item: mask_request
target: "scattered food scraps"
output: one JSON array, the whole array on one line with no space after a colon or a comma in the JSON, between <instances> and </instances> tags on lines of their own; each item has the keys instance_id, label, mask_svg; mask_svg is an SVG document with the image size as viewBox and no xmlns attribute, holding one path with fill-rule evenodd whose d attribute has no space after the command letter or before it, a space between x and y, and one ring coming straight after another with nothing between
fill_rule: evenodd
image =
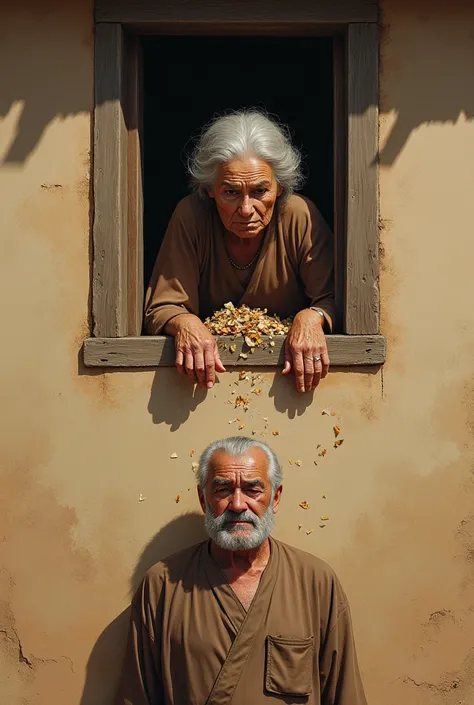
<instances>
[{"instance_id":1,"label":"scattered food scraps","mask_svg":"<svg viewBox=\"0 0 474 705\"><path fill-rule=\"evenodd\" d=\"M194 473L195 472L196 472L198 468L198 464L197 462L193 462L191 466L191 467Z\"/></svg>"},{"instance_id":2,"label":"scattered food scraps","mask_svg":"<svg viewBox=\"0 0 474 705\"><path fill-rule=\"evenodd\" d=\"M246 379L247 372L245 370L241 370L239 374L239 380L241 380L241 381Z\"/></svg>"},{"instance_id":3,"label":"scattered food scraps","mask_svg":"<svg viewBox=\"0 0 474 705\"><path fill-rule=\"evenodd\" d=\"M298 526L298 530L301 530L302 529L302 525L300 523Z\"/></svg>"},{"instance_id":4,"label":"scattered food scraps","mask_svg":"<svg viewBox=\"0 0 474 705\"><path fill-rule=\"evenodd\" d=\"M180 495L178 494L175 498L175 502L178 503L179 503L180 499Z\"/></svg>"},{"instance_id":5,"label":"scattered food scraps","mask_svg":"<svg viewBox=\"0 0 474 705\"><path fill-rule=\"evenodd\" d=\"M307 536L308 535L309 535L313 533L313 529L310 529L305 532Z\"/></svg>"},{"instance_id":6,"label":"scattered food scraps","mask_svg":"<svg viewBox=\"0 0 474 705\"><path fill-rule=\"evenodd\" d=\"M321 515L321 521L327 521L329 520L329 516L325 515Z\"/></svg>"},{"instance_id":7,"label":"scattered food scraps","mask_svg":"<svg viewBox=\"0 0 474 705\"><path fill-rule=\"evenodd\" d=\"M258 396L260 396L263 392L264 391L260 388L257 388L253 390L253 393L257 395Z\"/></svg>"},{"instance_id":8,"label":"scattered food scraps","mask_svg":"<svg viewBox=\"0 0 474 705\"><path fill-rule=\"evenodd\" d=\"M337 438L340 433L341 430L339 426L335 425L333 428L334 434L336 438Z\"/></svg>"},{"instance_id":9,"label":"scattered food scraps","mask_svg":"<svg viewBox=\"0 0 474 705\"><path fill-rule=\"evenodd\" d=\"M264 422L268 422L268 417L262 417Z\"/></svg>"},{"instance_id":10,"label":"scattered food scraps","mask_svg":"<svg viewBox=\"0 0 474 705\"><path fill-rule=\"evenodd\" d=\"M196 449L192 449L190 453L190 457L193 457L194 456L196 451L194 450Z\"/></svg>"},{"instance_id":11,"label":"scattered food scraps","mask_svg":"<svg viewBox=\"0 0 474 705\"><path fill-rule=\"evenodd\" d=\"M328 525L324 524L320 524L319 526L320 528L324 528Z\"/></svg>"},{"instance_id":12,"label":"scattered food scraps","mask_svg":"<svg viewBox=\"0 0 474 705\"><path fill-rule=\"evenodd\" d=\"M289 464L292 465L293 465L294 462L293 459L288 459Z\"/></svg>"},{"instance_id":13,"label":"scattered food scraps","mask_svg":"<svg viewBox=\"0 0 474 705\"><path fill-rule=\"evenodd\" d=\"M303 501L299 503L299 505L303 510L307 510L311 507L310 506L307 501Z\"/></svg>"},{"instance_id":14,"label":"scattered food scraps","mask_svg":"<svg viewBox=\"0 0 474 705\"><path fill-rule=\"evenodd\" d=\"M321 444L317 444L316 449L319 449L321 446Z\"/></svg>"},{"instance_id":15,"label":"scattered food scraps","mask_svg":"<svg viewBox=\"0 0 474 705\"><path fill-rule=\"evenodd\" d=\"M324 499L327 499L327 496L326 495L322 495L323 500Z\"/></svg>"},{"instance_id":16,"label":"scattered food scraps","mask_svg":"<svg viewBox=\"0 0 474 705\"><path fill-rule=\"evenodd\" d=\"M243 430L246 426L246 424L241 424L238 426L238 430Z\"/></svg>"},{"instance_id":17,"label":"scattered food scraps","mask_svg":"<svg viewBox=\"0 0 474 705\"><path fill-rule=\"evenodd\" d=\"M313 462L316 467L318 464L318 463L315 459Z\"/></svg>"},{"instance_id":18,"label":"scattered food scraps","mask_svg":"<svg viewBox=\"0 0 474 705\"><path fill-rule=\"evenodd\" d=\"M235 407L241 407L245 409L243 410L248 410L250 399L248 396L242 395L240 395L236 397L235 402Z\"/></svg>"},{"instance_id":19,"label":"scattered food scraps","mask_svg":"<svg viewBox=\"0 0 474 705\"><path fill-rule=\"evenodd\" d=\"M251 348L262 343L262 335L287 335L292 319L280 319L277 315L269 316L266 309L250 308L245 305L236 307L229 301L223 308L215 312L203 322L214 335L240 335L244 338L247 345Z\"/></svg>"},{"instance_id":20,"label":"scattered food scraps","mask_svg":"<svg viewBox=\"0 0 474 705\"><path fill-rule=\"evenodd\" d=\"M172 453L170 456L171 459L175 459L178 458L178 454L176 453Z\"/></svg>"},{"instance_id":21,"label":"scattered food scraps","mask_svg":"<svg viewBox=\"0 0 474 705\"><path fill-rule=\"evenodd\" d=\"M295 463L298 467L301 467L303 465L303 461L299 460L296 460Z\"/></svg>"},{"instance_id":22,"label":"scattered food scraps","mask_svg":"<svg viewBox=\"0 0 474 705\"><path fill-rule=\"evenodd\" d=\"M275 431L272 431L272 435L275 436L279 436L280 434L281 433L277 430L273 430Z\"/></svg>"},{"instance_id":23,"label":"scattered food scraps","mask_svg":"<svg viewBox=\"0 0 474 705\"><path fill-rule=\"evenodd\" d=\"M327 453L327 449L323 449L323 451L322 449L318 455L321 457L324 457Z\"/></svg>"},{"instance_id":24,"label":"scattered food scraps","mask_svg":"<svg viewBox=\"0 0 474 705\"><path fill-rule=\"evenodd\" d=\"M333 417L337 415L337 412L333 410L327 409L323 409L321 413L324 415L333 416Z\"/></svg>"},{"instance_id":25,"label":"scattered food scraps","mask_svg":"<svg viewBox=\"0 0 474 705\"><path fill-rule=\"evenodd\" d=\"M239 355L239 358L246 359L248 358L248 355L244 353L241 352Z\"/></svg>"},{"instance_id":26,"label":"scattered food scraps","mask_svg":"<svg viewBox=\"0 0 474 705\"><path fill-rule=\"evenodd\" d=\"M334 448L338 448L344 441L344 439L339 439L334 442Z\"/></svg>"},{"instance_id":27,"label":"scattered food scraps","mask_svg":"<svg viewBox=\"0 0 474 705\"><path fill-rule=\"evenodd\" d=\"M229 349L230 353L235 353L236 349L236 345L234 344L233 344L229 346Z\"/></svg>"},{"instance_id":28,"label":"scattered food scraps","mask_svg":"<svg viewBox=\"0 0 474 705\"><path fill-rule=\"evenodd\" d=\"M140 493L139 496L139 502L143 502L146 498L144 495Z\"/></svg>"}]
</instances>

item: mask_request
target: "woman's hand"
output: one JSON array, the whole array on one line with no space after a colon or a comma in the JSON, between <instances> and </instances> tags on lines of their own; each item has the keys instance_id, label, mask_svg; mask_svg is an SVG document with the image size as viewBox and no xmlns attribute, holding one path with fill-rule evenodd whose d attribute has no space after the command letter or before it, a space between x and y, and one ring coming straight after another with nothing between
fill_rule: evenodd
<instances>
[{"instance_id":1,"label":"woman's hand","mask_svg":"<svg viewBox=\"0 0 474 705\"><path fill-rule=\"evenodd\" d=\"M328 371L330 362L327 350L326 340L323 330L323 319L317 312L310 309L304 309L295 316L287 337L285 345L285 361L283 371L284 375L288 374L293 367L298 391L302 392L311 390L317 387L320 380L326 376Z\"/></svg>"},{"instance_id":2,"label":"woman's hand","mask_svg":"<svg viewBox=\"0 0 474 705\"><path fill-rule=\"evenodd\" d=\"M165 327L165 333L175 336L176 358L175 363L179 373L188 377L192 382L209 389L214 385L216 372L226 372L221 361L215 338L198 317L192 314L181 314L171 319Z\"/></svg>"}]
</instances>

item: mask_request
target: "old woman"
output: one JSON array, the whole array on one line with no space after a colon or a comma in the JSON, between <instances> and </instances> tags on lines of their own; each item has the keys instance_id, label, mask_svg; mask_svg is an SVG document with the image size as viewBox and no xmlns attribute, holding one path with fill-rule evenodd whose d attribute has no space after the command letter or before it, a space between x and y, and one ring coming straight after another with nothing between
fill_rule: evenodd
<instances>
[{"instance_id":1,"label":"old woman","mask_svg":"<svg viewBox=\"0 0 474 705\"><path fill-rule=\"evenodd\" d=\"M232 113L215 119L202 133L188 166L195 192L179 202L172 216L155 264L146 298L145 321L147 332L152 335L167 334L175 337L177 370L192 381L209 388L213 386L216 372L224 372L216 341L202 321L229 301L238 306L266 308L270 314L294 318L286 340L283 374L294 371L297 389L304 392L313 389L327 373L330 364L324 332L331 331L334 305L333 278L333 237L317 208L311 201L293 193L301 184L300 155L291 143L284 128L257 110Z\"/></svg>"}]
</instances>

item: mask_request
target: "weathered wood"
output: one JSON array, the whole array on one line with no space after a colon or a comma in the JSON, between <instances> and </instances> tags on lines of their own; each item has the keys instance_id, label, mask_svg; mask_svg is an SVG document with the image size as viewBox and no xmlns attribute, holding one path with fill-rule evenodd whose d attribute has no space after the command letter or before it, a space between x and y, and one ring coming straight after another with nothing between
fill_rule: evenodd
<instances>
[{"instance_id":1,"label":"weathered wood","mask_svg":"<svg viewBox=\"0 0 474 705\"><path fill-rule=\"evenodd\" d=\"M139 367L174 366L175 360L174 338L167 336L145 337L113 338L88 338L84 344L84 364L89 367ZM354 366L381 365L385 360L385 338L381 336L355 336L333 335L327 337L328 349L332 366ZM264 342L266 349L257 348L252 355L241 339L232 340L228 337L218 337L218 343L222 360L225 366L274 366L283 364L284 336L274 338L275 346L270 348L268 338ZM235 345L237 349L233 353L229 350L230 345ZM245 358L239 357L244 348Z\"/></svg>"},{"instance_id":2,"label":"weathered wood","mask_svg":"<svg viewBox=\"0 0 474 705\"><path fill-rule=\"evenodd\" d=\"M346 270L346 197L347 175L347 142L346 79L345 42L343 36L338 36L333 38L333 79L334 93L333 104L334 116L333 121L334 129L334 230L335 246L334 250L335 258L335 318L332 329L336 332L343 330Z\"/></svg>"},{"instance_id":3,"label":"weathered wood","mask_svg":"<svg viewBox=\"0 0 474 705\"><path fill-rule=\"evenodd\" d=\"M128 314L128 335L140 335L142 330L144 282L143 235L143 177L142 152L143 118L142 56L140 40L135 34L127 38L127 51L126 76L128 87L127 116L128 138L128 278L127 294Z\"/></svg>"},{"instance_id":4,"label":"weathered wood","mask_svg":"<svg viewBox=\"0 0 474 705\"><path fill-rule=\"evenodd\" d=\"M143 24L166 22L197 22L201 23L216 22L272 23L281 22L289 23L300 22L330 23L377 22L377 0L286 0L261 0L257 2L251 0L159 0L95 0L95 14L96 22L119 22L135 26Z\"/></svg>"},{"instance_id":5,"label":"weathered wood","mask_svg":"<svg viewBox=\"0 0 474 705\"><path fill-rule=\"evenodd\" d=\"M95 45L95 108L94 131L94 216L93 239L94 254L92 296L93 330L95 336L119 337L127 334L127 252L128 248L127 225L127 131L122 107L125 99L123 73L124 47L123 28L118 24L105 24L96 26Z\"/></svg>"},{"instance_id":6,"label":"weathered wood","mask_svg":"<svg viewBox=\"0 0 474 705\"><path fill-rule=\"evenodd\" d=\"M346 287L345 332L350 334L377 333L379 328L378 251L378 27L374 24L353 24L348 26L347 45L348 76L347 82L348 138L348 177L346 262L347 266Z\"/></svg>"}]
</instances>

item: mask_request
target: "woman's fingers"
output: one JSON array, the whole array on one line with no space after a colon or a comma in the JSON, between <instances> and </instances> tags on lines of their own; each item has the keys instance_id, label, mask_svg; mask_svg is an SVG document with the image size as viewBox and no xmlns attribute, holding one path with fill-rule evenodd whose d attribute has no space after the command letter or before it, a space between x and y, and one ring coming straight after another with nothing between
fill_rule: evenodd
<instances>
[{"instance_id":1,"label":"woman's fingers","mask_svg":"<svg viewBox=\"0 0 474 705\"><path fill-rule=\"evenodd\" d=\"M283 375L286 375L291 371L292 367L292 354L288 343L288 339L287 338L285 342L284 353L284 366L282 372Z\"/></svg>"},{"instance_id":2,"label":"woman's fingers","mask_svg":"<svg viewBox=\"0 0 474 705\"><path fill-rule=\"evenodd\" d=\"M184 355L184 366L185 372L189 380L193 382L193 383L197 381L195 370L194 361L194 357L191 351L186 351Z\"/></svg>"},{"instance_id":3,"label":"woman's fingers","mask_svg":"<svg viewBox=\"0 0 474 705\"><path fill-rule=\"evenodd\" d=\"M330 365L330 359L326 347L321 353L321 361L322 365L321 378L322 379L326 377L328 373Z\"/></svg>"}]
</instances>

